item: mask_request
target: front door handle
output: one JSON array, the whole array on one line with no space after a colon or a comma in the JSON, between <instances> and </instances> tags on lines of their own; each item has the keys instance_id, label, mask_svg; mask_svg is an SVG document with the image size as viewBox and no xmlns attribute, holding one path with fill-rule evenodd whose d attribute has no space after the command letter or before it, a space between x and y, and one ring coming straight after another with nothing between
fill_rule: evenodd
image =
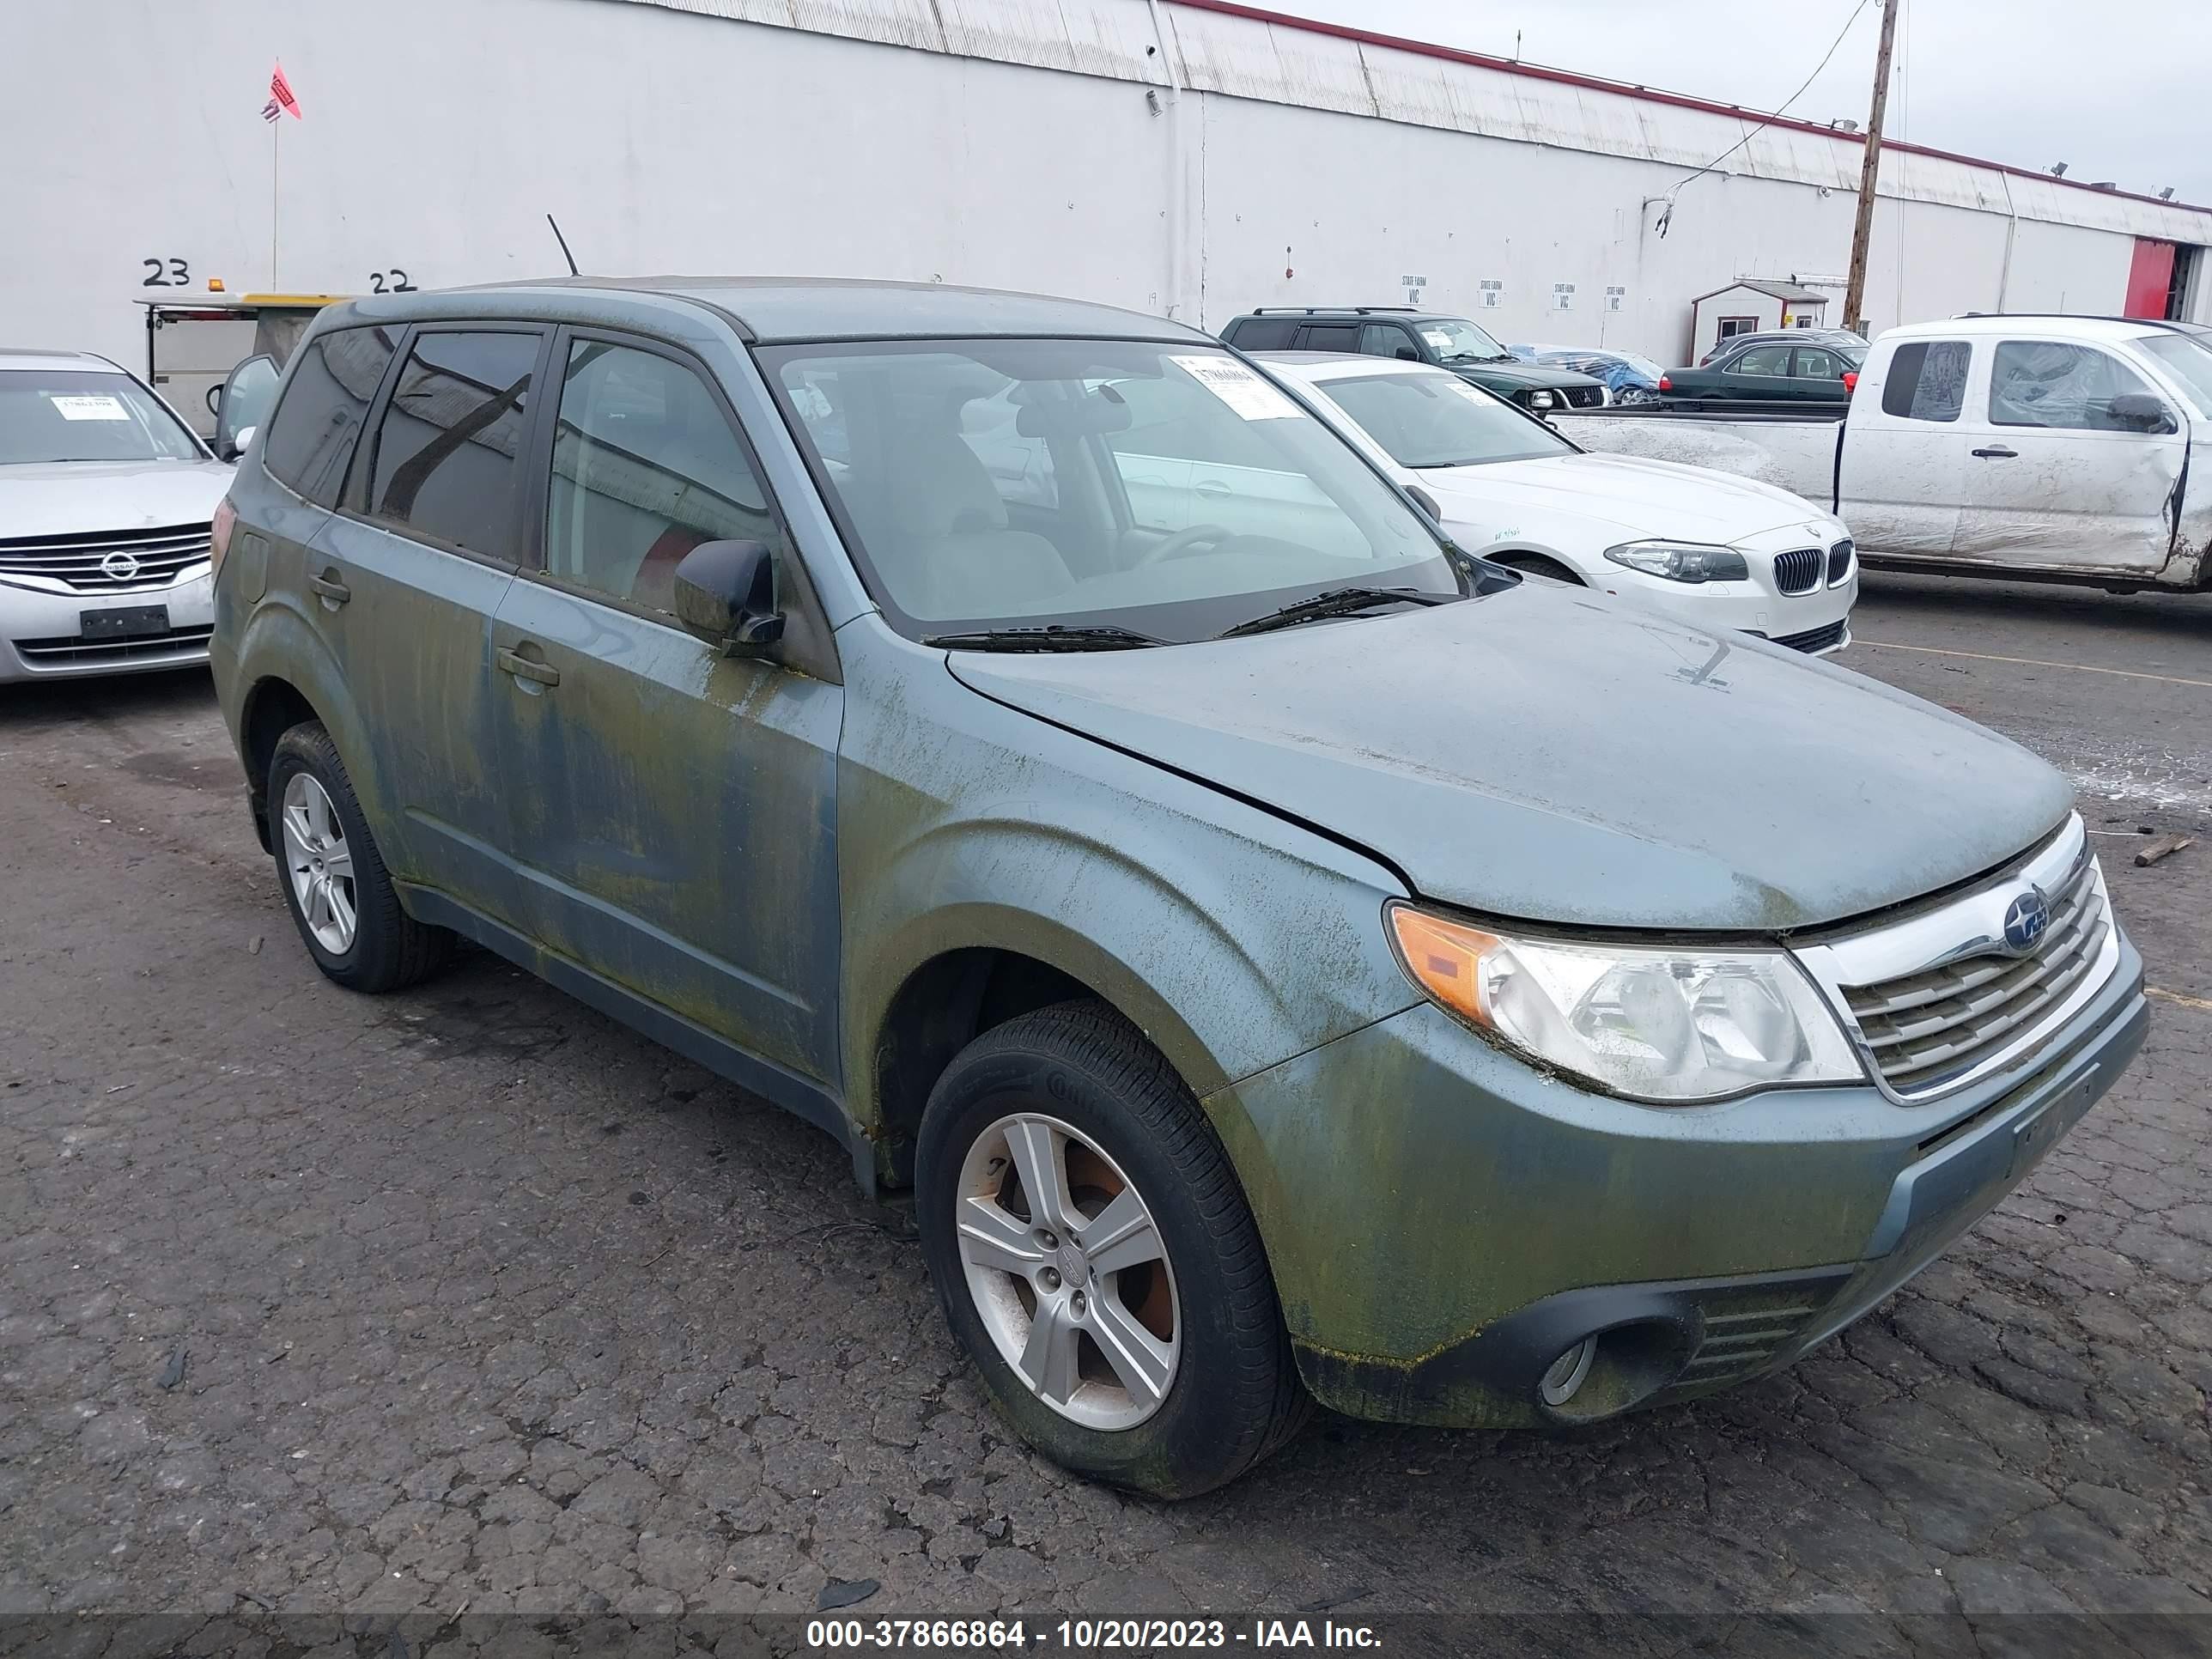
<instances>
[{"instance_id":1,"label":"front door handle","mask_svg":"<svg viewBox=\"0 0 2212 1659\"><path fill-rule=\"evenodd\" d=\"M333 568L325 574L310 577L308 583L311 591L319 597L328 607L334 610L349 601L351 595L349 587L337 577Z\"/></svg>"},{"instance_id":2,"label":"front door handle","mask_svg":"<svg viewBox=\"0 0 2212 1659\"><path fill-rule=\"evenodd\" d=\"M2008 447L2002 447L1974 448L1971 453L1974 457L1987 459L2016 459L2017 452Z\"/></svg>"},{"instance_id":3,"label":"front door handle","mask_svg":"<svg viewBox=\"0 0 2212 1659\"><path fill-rule=\"evenodd\" d=\"M549 687L560 684L560 672L550 665L523 657L510 648L499 648L495 653L495 662L501 670L518 679Z\"/></svg>"}]
</instances>

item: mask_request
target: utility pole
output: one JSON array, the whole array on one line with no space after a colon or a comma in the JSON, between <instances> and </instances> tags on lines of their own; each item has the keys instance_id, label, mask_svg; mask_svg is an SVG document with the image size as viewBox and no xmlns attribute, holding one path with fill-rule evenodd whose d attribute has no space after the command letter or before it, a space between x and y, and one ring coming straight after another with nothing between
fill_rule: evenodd
<instances>
[{"instance_id":1,"label":"utility pole","mask_svg":"<svg viewBox=\"0 0 2212 1659\"><path fill-rule=\"evenodd\" d=\"M1899 0L1882 0L1881 19L1869 117L1864 140L1863 165L1845 298L1844 326L1864 333L1863 310L1880 158L1891 70L1893 39Z\"/></svg>"}]
</instances>

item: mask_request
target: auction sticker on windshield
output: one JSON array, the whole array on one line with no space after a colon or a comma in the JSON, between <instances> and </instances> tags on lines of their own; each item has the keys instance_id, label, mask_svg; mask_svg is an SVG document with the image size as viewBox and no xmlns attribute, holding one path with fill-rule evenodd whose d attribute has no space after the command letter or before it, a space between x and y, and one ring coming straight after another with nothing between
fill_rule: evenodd
<instances>
[{"instance_id":1,"label":"auction sticker on windshield","mask_svg":"<svg viewBox=\"0 0 2212 1659\"><path fill-rule=\"evenodd\" d=\"M48 394L48 400L65 421L128 421L131 416L117 398L105 395L72 395Z\"/></svg>"},{"instance_id":2,"label":"auction sticker on windshield","mask_svg":"<svg viewBox=\"0 0 2212 1659\"><path fill-rule=\"evenodd\" d=\"M1246 421L1297 417L1303 411L1286 396L1239 362L1212 356L1170 354L1169 360L1184 369Z\"/></svg>"}]
</instances>

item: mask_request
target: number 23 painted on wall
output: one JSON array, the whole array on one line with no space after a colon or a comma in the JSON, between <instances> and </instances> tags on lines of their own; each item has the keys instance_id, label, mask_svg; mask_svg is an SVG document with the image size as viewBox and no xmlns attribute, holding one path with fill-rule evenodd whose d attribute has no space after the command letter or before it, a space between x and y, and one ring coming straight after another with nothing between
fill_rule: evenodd
<instances>
[{"instance_id":1,"label":"number 23 painted on wall","mask_svg":"<svg viewBox=\"0 0 2212 1659\"><path fill-rule=\"evenodd\" d=\"M142 264L151 272L141 284L147 287L183 287L190 285L188 260L179 258L142 258Z\"/></svg>"}]
</instances>

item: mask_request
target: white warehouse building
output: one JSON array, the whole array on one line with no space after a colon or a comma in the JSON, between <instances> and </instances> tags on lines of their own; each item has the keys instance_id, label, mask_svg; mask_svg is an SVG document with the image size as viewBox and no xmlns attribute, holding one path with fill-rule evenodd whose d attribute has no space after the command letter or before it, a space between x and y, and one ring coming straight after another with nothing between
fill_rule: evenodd
<instances>
[{"instance_id":1,"label":"white warehouse building","mask_svg":"<svg viewBox=\"0 0 2212 1659\"><path fill-rule=\"evenodd\" d=\"M332 293L489 282L562 272L550 212L587 273L726 272L872 276L1033 289L1110 301L1212 327L1254 306L1407 303L1474 315L1503 339L1622 348L1680 362L1691 349L1693 301L1747 279L1834 295L1826 319L1838 324L1863 149L1856 134L1686 97L1199 0L381 0L373 12L288 0L26 6L15 18L0 209L0 328L11 344L88 347L143 363L140 299L167 288ZM1866 314L1875 327L1978 308L2212 317L2212 211L1899 143L1883 149ZM301 116L263 122L271 60L281 60Z\"/></svg>"}]
</instances>

